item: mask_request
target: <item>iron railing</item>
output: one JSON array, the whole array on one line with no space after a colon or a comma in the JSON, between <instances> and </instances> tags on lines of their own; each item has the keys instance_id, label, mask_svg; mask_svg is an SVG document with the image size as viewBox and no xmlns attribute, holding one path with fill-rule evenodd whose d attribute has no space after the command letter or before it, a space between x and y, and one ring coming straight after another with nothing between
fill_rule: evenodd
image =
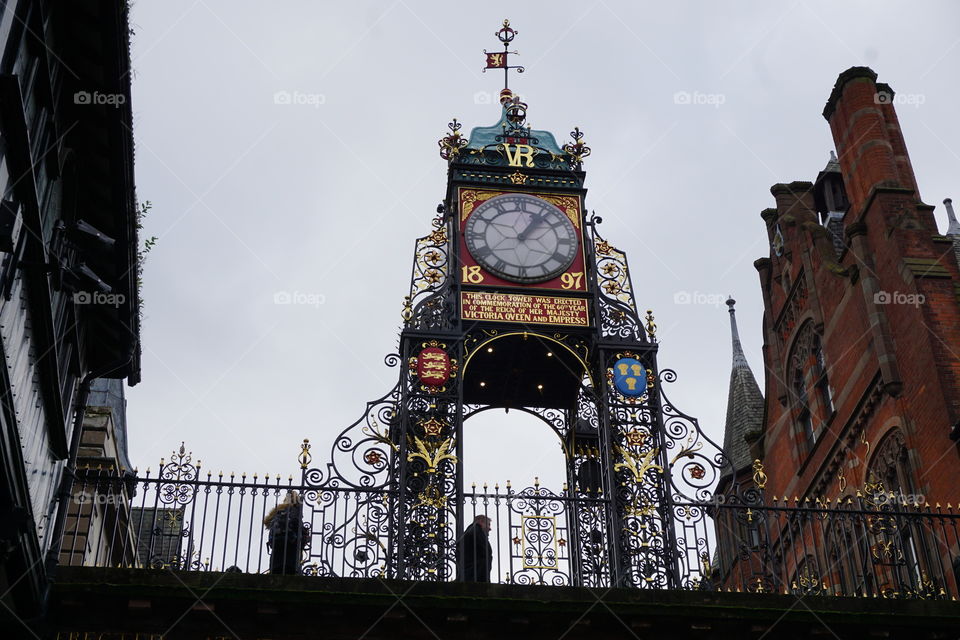
<instances>
[{"instance_id":1,"label":"iron railing","mask_svg":"<svg viewBox=\"0 0 960 640\"><path fill-rule=\"evenodd\" d=\"M757 491L752 501L716 496L711 501L671 505L671 535L645 539L642 532L621 529L637 557L615 561L610 523L618 523L612 502L599 495L586 497L555 493L536 484L517 492L508 485L476 488L463 494L462 521L442 524L461 529L483 514L491 518L489 581L501 583L666 588L877 597L956 598L960 563L960 515L952 507L898 503L883 493L859 495L836 503L766 499ZM397 494L387 489L323 488L274 477L198 474L196 469L180 476L118 475L109 470L82 468L76 474L68 516L59 544L61 565L266 573L271 571L270 533L263 519L293 491L303 498L295 547L303 549L293 573L350 577L403 577L397 539L405 529L394 521ZM461 547L455 554L439 554L433 580L463 579L455 558L469 552ZM676 546L644 557L645 540L670 540Z\"/></svg>"}]
</instances>

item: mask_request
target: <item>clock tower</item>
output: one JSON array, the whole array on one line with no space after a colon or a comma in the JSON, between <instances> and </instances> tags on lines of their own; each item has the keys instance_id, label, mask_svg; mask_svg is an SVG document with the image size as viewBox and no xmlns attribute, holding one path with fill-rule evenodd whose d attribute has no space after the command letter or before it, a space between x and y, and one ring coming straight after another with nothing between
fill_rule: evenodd
<instances>
[{"instance_id":1,"label":"clock tower","mask_svg":"<svg viewBox=\"0 0 960 640\"><path fill-rule=\"evenodd\" d=\"M416 580L454 580L463 575L458 540L475 515L478 502L503 500L510 508L511 563L504 579L515 583L660 588L687 586L705 571L704 549L679 543L677 511L708 496L726 461L719 448L702 434L696 420L676 410L665 397L661 384L675 380L673 371L659 369L653 313L639 311L625 254L599 235L600 217L588 212L583 162L591 153L578 127L561 146L551 132L532 129L527 122L527 105L506 84L514 53L508 49L517 33L506 20L496 34L504 50L487 54L487 69L505 70L498 120L465 134L455 118L438 145L448 168L447 189L428 234L416 240L411 289L404 301L399 351L386 360L401 369L396 387L369 405L364 415L335 441L332 462L323 469L304 469L306 484L364 489L355 509L330 539L342 540L342 561L360 576L379 564L383 576ZM463 423L476 414L501 407L538 416L560 438L568 477L561 493L536 485L504 494L476 494L462 483ZM690 517L703 526L704 513L698 508Z\"/></svg>"}]
</instances>

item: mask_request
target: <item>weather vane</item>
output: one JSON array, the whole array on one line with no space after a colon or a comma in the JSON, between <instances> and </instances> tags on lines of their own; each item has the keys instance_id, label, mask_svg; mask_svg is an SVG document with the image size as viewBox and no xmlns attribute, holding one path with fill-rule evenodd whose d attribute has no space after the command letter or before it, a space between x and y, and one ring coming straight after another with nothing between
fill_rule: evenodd
<instances>
[{"instance_id":1,"label":"weather vane","mask_svg":"<svg viewBox=\"0 0 960 640\"><path fill-rule=\"evenodd\" d=\"M508 54L518 54L518 51L509 51L509 47L518 32L510 27L509 19L505 19L501 29L494 33L504 46L504 52L488 52L484 49L486 57L486 66L483 70L484 72L488 69L503 69L505 74L504 85L504 91L508 91L508 75L509 69L516 69L518 73L524 73L524 67L520 66L512 66L508 65Z\"/></svg>"}]
</instances>

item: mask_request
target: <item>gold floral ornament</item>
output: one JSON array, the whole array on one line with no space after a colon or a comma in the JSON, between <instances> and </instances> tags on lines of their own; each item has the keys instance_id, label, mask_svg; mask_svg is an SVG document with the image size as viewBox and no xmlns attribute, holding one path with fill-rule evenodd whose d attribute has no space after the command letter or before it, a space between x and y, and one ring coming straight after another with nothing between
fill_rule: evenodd
<instances>
[{"instance_id":1,"label":"gold floral ornament","mask_svg":"<svg viewBox=\"0 0 960 640\"><path fill-rule=\"evenodd\" d=\"M607 276L611 277L615 277L619 271L619 267L615 264L611 262L608 262L601 267L601 271Z\"/></svg>"},{"instance_id":2,"label":"gold floral ornament","mask_svg":"<svg viewBox=\"0 0 960 640\"><path fill-rule=\"evenodd\" d=\"M626 440L628 445L638 447L642 446L646 439L647 439L647 435L638 430L635 429L630 431L626 434Z\"/></svg>"},{"instance_id":3,"label":"gold floral ornament","mask_svg":"<svg viewBox=\"0 0 960 640\"><path fill-rule=\"evenodd\" d=\"M375 449L370 449L364 456L364 461L368 464L372 466L376 466L383 460L383 456L381 452Z\"/></svg>"},{"instance_id":4,"label":"gold floral ornament","mask_svg":"<svg viewBox=\"0 0 960 640\"><path fill-rule=\"evenodd\" d=\"M439 509L445 508L448 498L440 493L436 486L431 484L417 496L418 500L418 505L422 505Z\"/></svg>"},{"instance_id":5,"label":"gold floral ornament","mask_svg":"<svg viewBox=\"0 0 960 640\"><path fill-rule=\"evenodd\" d=\"M449 438L439 443L426 443L416 436L413 443L416 451L407 454L407 461L411 462L417 458L421 458L427 466L426 473L431 474L436 473L440 464L444 460L449 460L455 464L458 458L453 454L449 452L452 444L452 439Z\"/></svg>"},{"instance_id":6,"label":"gold floral ornament","mask_svg":"<svg viewBox=\"0 0 960 640\"><path fill-rule=\"evenodd\" d=\"M432 268L427 270L424 274L425 279L432 284L437 284L442 280L442 276L441 272Z\"/></svg>"},{"instance_id":7,"label":"gold floral ornament","mask_svg":"<svg viewBox=\"0 0 960 640\"><path fill-rule=\"evenodd\" d=\"M399 453L400 449L398 445L389 439L387 431L381 431L379 423L374 418L370 423L370 424L362 428L362 433L381 443L391 447L394 451ZM390 417L392 418L392 413Z\"/></svg>"},{"instance_id":8,"label":"gold floral ornament","mask_svg":"<svg viewBox=\"0 0 960 640\"><path fill-rule=\"evenodd\" d=\"M579 170L582 166L582 160L591 154L591 149L583 143L583 138L584 134L579 130L579 126L575 128L570 134L573 141L564 145L563 149L568 155L568 159L571 167Z\"/></svg>"},{"instance_id":9,"label":"gold floral ornament","mask_svg":"<svg viewBox=\"0 0 960 640\"><path fill-rule=\"evenodd\" d=\"M451 161L460 153L460 150L468 144L468 140L459 132L463 125L454 118L448 125L450 132L444 137L437 142L440 148L440 155L444 160Z\"/></svg>"},{"instance_id":10,"label":"gold floral ornament","mask_svg":"<svg viewBox=\"0 0 960 640\"><path fill-rule=\"evenodd\" d=\"M438 437L441 433L445 424L434 417L432 417L428 420L421 420L420 424L423 428L425 435L429 437Z\"/></svg>"},{"instance_id":11,"label":"gold floral ornament","mask_svg":"<svg viewBox=\"0 0 960 640\"><path fill-rule=\"evenodd\" d=\"M433 222L434 230L426 237L433 245L443 245L447 243L447 239L446 228L440 218L434 218Z\"/></svg>"},{"instance_id":12,"label":"gold floral ornament","mask_svg":"<svg viewBox=\"0 0 960 640\"><path fill-rule=\"evenodd\" d=\"M607 281L603 286L603 288L609 295L614 296L620 293L622 289L620 284L616 282L612 281Z\"/></svg>"},{"instance_id":13,"label":"gold floral ornament","mask_svg":"<svg viewBox=\"0 0 960 640\"><path fill-rule=\"evenodd\" d=\"M434 265L440 262L442 258L441 254L435 250L432 250L424 255L424 259L429 263Z\"/></svg>"},{"instance_id":14,"label":"gold floral ornament","mask_svg":"<svg viewBox=\"0 0 960 640\"><path fill-rule=\"evenodd\" d=\"M519 170L514 173L509 175L511 182L516 185L522 185L527 181L528 177L522 173Z\"/></svg>"},{"instance_id":15,"label":"gold floral ornament","mask_svg":"<svg viewBox=\"0 0 960 640\"><path fill-rule=\"evenodd\" d=\"M682 458L693 459L696 452L700 451L703 447L703 442L696 442L694 436L690 436L675 456L671 459L669 463L671 467L679 460Z\"/></svg>"},{"instance_id":16,"label":"gold floral ornament","mask_svg":"<svg viewBox=\"0 0 960 640\"><path fill-rule=\"evenodd\" d=\"M618 452L623 456L624 462L615 464L613 469L616 471L623 469L629 470L637 483L642 482L644 477L648 470L652 470L662 473L664 469L659 465L655 464L655 459L659 452L658 447L647 452L642 458L623 448L617 447Z\"/></svg>"},{"instance_id":17,"label":"gold floral ornament","mask_svg":"<svg viewBox=\"0 0 960 640\"><path fill-rule=\"evenodd\" d=\"M401 314L403 320L406 324L412 319L413 313L410 296L404 296L403 308Z\"/></svg>"},{"instance_id":18,"label":"gold floral ornament","mask_svg":"<svg viewBox=\"0 0 960 640\"><path fill-rule=\"evenodd\" d=\"M610 244L605 240L600 240L596 242L596 250L598 254L603 255L612 255L613 250Z\"/></svg>"}]
</instances>

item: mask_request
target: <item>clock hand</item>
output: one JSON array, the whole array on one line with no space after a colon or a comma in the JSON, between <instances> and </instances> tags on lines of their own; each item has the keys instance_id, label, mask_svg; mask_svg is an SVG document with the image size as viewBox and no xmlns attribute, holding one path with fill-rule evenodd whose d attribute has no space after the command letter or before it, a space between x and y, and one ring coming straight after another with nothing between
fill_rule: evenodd
<instances>
[{"instance_id":1,"label":"clock hand","mask_svg":"<svg viewBox=\"0 0 960 640\"><path fill-rule=\"evenodd\" d=\"M543 221L544 215L542 212L537 214L533 214L531 220L521 233L517 234L517 240L524 241L527 233L533 229L536 225Z\"/></svg>"}]
</instances>

